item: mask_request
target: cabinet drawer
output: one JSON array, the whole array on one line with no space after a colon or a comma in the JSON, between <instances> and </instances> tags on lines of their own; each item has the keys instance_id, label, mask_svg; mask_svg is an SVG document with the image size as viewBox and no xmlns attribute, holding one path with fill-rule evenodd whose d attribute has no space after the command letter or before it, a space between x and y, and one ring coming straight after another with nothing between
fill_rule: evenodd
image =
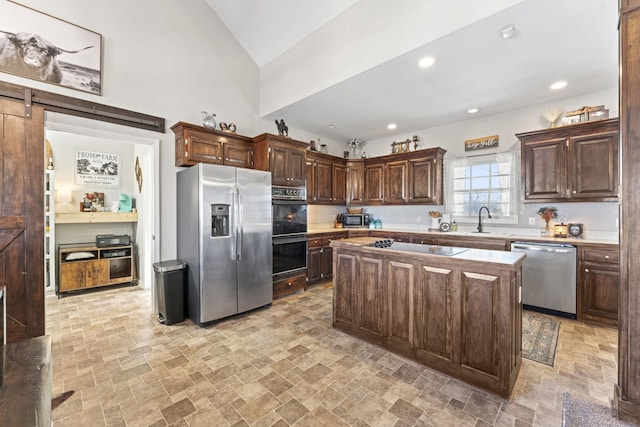
<instances>
[{"instance_id":1,"label":"cabinet drawer","mask_svg":"<svg viewBox=\"0 0 640 427\"><path fill-rule=\"evenodd\" d=\"M334 240L339 240L347 238L347 233L341 233L337 234L324 234L322 238L323 246L327 246L328 245Z\"/></svg>"},{"instance_id":2,"label":"cabinet drawer","mask_svg":"<svg viewBox=\"0 0 640 427\"><path fill-rule=\"evenodd\" d=\"M295 292L304 290L306 281L306 274L295 276L286 278L273 282L273 297L276 298L290 294Z\"/></svg>"},{"instance_id":3,"label":"cabinet drawer","mask_svg":"<svg viewBox=\"0 0 640 427\"><path fill-rule=\"evenodd\" d=\"M602 263L619 264L619 251L616 249L605 249L587 248L583 248L582 253L582 261Z\"/></svg>"},{"instance_id":4,"label":"cabinet drawer","mask_svg":"<svg viewBox=\"0 0 640 427\"><path fill-rule=\"evenodd\" d=\"M322 235L317 235L313 234L315 235L308 235L308 248L312 248L321 247L323 238Z\"/></svg>"}]
</instances>

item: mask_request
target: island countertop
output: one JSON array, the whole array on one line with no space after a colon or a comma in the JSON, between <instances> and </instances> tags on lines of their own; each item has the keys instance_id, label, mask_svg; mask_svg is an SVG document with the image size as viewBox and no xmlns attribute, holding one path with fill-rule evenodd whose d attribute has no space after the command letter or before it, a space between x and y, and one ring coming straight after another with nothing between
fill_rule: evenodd
<instances>
[{"instance_id":1,"label":"island countertop","mask_svg":"<svg viewBox=\"0 0 640 427\"><path fill-rule=\"evenodd\" d=\"M382 239L371 237L355 237L353 238L335 240L331 242L331 246L336 247L352 247L368 248L388 252L398 252L409 253L417 255L434 256L442 256L458 260L494 263L514 266L522 262L527 255L517 252L513 252L467 248L405 243L394 243L389 247L381 248L377 248L373 245ZM454 250L452 255L440 254L439 251L446 248Z\"/></svg>"}]
</instances>

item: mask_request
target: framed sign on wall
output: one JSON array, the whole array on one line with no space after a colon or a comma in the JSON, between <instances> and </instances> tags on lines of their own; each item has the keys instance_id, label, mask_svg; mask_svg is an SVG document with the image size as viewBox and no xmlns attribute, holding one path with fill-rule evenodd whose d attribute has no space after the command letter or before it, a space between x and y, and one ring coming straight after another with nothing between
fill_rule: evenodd
<instances>
[{"instance_id":1,"label":"framed sign on wall","mask_svg":"<svg viewBox=\"0 0 640 427\"><path fill-rule=\"evenodd\" d=\"M111 153L105 153L75 149L75 184L81 186L112 188L120 188L121 184L121 160L119 154Z\"/></svg>"},{"instance_id":2,"label":"framed sign on wall","mask_svg":"<svg viewBox=\"0 0 640 427\"><path fill-rule=\"evenodd\" d=\"M28 78L100 95L102 91L102 36L95 32L11 1L0 1L0 71Z\"/></svg>"}]
</instances>

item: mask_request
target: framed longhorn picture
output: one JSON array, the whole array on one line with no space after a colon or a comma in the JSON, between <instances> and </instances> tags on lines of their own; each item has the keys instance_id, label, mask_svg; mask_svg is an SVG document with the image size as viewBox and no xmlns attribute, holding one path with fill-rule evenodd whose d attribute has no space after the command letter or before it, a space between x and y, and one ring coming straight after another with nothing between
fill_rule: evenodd
<instances>
[{"instance_id":1,"label":"framed longhorn picture","mask_svg":"<svg viewBox=\"0 0 640 427\"><path fill-rule=\"evenodd\" d=\"M102 95L102 36L87 29L8 0L0 0L0 73L6 73L87 92L98 95Z\"/></svg>"}]
</instances>

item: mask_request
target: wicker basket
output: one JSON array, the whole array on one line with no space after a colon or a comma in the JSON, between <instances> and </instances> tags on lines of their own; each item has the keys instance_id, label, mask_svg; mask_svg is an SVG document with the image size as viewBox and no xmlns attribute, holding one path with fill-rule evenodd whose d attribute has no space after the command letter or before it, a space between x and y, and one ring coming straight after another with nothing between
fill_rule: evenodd
<instances>
[{"instance_id":1,"label":"wicker basket","mask_svg":"<svg viewBox=\"0 0 640 427\"><path fill-rule=\"evenodd\" d=\"M362 214L363 210L363 208L347 208L347 212L350 214Z\"/></svg>"}]
</instances>

